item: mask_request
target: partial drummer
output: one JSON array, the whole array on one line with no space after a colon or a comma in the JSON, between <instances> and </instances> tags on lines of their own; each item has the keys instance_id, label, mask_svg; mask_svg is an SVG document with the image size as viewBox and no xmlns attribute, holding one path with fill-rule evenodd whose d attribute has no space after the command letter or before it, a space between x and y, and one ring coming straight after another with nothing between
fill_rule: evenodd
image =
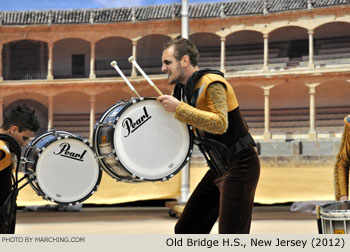
<instances>
[{"instance_id":1,"label":"partial drummer","mask_svg":"<svg viewBox=\"0 0 350 252\"><path fill-rule=\"evenodd\" d=\"M349 200L349 177L350 155L350 114L344 118L344 129L340 146L339 152L337 156L335 165L334 170L334 178L335 196L336 200L343 201Z\"/></svg>"},{"instance_id":2,"label":"partial drummer","mask_svg":"<svg viewBox=\"0 0 350 252\"><path fill-rule=\"evenodd\" d=\"M40 125L34 110L25 105L13 107L5 114L3 124L0 130L0 134L4 134L4 138L0 137L0 234L14 233L15 229L16 211L15 211L7 215L5 209L8 209L10 203L12 204L10 199L12 187L12 178L11 178L15 161L13 160L14 152L13 143L11 147L11 139L16 142L21 146L25 146L36 131L39 129ZM8 220L15 220L12 222ZM8 140L3 140L8 138Z\"/></svg>"}]
</instances>

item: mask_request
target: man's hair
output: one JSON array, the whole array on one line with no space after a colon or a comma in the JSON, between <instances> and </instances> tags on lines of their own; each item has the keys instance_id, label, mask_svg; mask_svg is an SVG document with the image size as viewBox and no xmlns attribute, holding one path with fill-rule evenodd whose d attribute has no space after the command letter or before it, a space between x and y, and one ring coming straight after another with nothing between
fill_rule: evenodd
<instances>
[{"instance_id":1,"label":"man's hair","mask_svg":"<svg viewBox=\"0 0 350 252\"><path fill-rule=\"evenodd\" d=\"M174 46L174 55L176 59L176 60L180 61L184 55L188 56L193 67L198 65L199 53L197 49L197 48L193 42L187 39L183 38L177 38L167 41L164 47L164 49L166 49L172 46Z\"/></svg>"},{"instance_id":2,"label":"man's hair","mask_svg":"<svg viewBox=\"0 0 350 252\"><path fill-rule=\"evenodd\" d=\"M29 107L24 104L25 105L13 107L4 115L4 118L2 128L7 131L11 126L16 126L19 128L19 132L21 132L24 130L29 130L35 132L40 128L40 125L36 115L35 114L35 110L31 110Z\"/></svg>"}]
</instances>

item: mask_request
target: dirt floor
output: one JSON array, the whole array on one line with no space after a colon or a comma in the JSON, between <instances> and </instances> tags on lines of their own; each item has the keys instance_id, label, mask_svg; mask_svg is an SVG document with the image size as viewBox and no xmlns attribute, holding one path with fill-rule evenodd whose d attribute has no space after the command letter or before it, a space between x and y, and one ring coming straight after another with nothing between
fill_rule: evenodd
<instances>
[{"instance_id":1,"label":"dirt floor","mask_svg":"<svg viewBox=\"0 0 350 252\"><path fill-rule=\"evenodd\" d=\"M173 229L177 219L169 215L169 208L163 207L84 207L79 211L71 212L63 211L40 211L30 212L20 210L18 213L16 231L17 234L173 234ZM292 212L289 205L281 206L257 206L254 208L253 219L251 229L251 234L318 234L316 216L307 212ZM212 234L217 234L218 227L216 223L212 230Z\"/></svg>"}]
</instances>

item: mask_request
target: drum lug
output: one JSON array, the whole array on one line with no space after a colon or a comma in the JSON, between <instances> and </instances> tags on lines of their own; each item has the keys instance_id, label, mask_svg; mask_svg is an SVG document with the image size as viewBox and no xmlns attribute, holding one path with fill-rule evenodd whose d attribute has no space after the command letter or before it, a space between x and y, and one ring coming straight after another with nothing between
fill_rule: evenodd
<instances>
[{"instance_id":1,"label":"drum lug","mask_svg":"<svg viewBox=\"0 0 350 252\"><path fill-rule=\"evenodd\" d=\"M96 156L97 159L102 159L107 157L111 157L115 156L115 150L113 150L113 151L107 154ZM118 160L117 156L116 159L117 160Z\"/></svg>"},{"instance_id":2,"label":"drum lug","mask_svg":"<svg viewBox=\"0 0 350 252\"><path fill-rule=\"evenodd\" d=\"M92 142L91 144L88 139L81 139L83 142L84 143L87 145L91 148L93 148Z\"/></svg>"},{"instance_id":3,"label":"drum lug","mask_svg":"<svg viewBox=\"0 0 350 252\"><path fill-rule=\"evenodd\" d=\"M34 150L38 153L40 154L44 149L45 148L35 148Z\"/></svg>"},{"instance_id":4,"label":"drum lug","mask_svg":"<svg viewBox=\"0 0 350 252\"><path fill-rule=\"evenodd\" d=\"M98 122L97 121L96 126L100 126L104 127L108 126L112 126L115 124L112 122L106 122L100 123L102 122Z\"/></svg>"},{"instance_id":5,"label":"drum lug","mask_svg":"<svg viewBox=\"0 0 350 252\"><path fill-rule=\"evenodd\" d=\"M132 174L132 179L138 179L143 180L145 179L134 174Z\"/></svg>"},{"instance_id":6,"label":"drum lug","mask_svg":"<svg viewBox=\"0 0 350 252\"><path fill-rule=\"evenodd\" d=\"M21 157L20 163L21 162L23 164L30 163L31 164L35 164L34 160L31 160L24 157Z\"/></svg>"}]
</instances>

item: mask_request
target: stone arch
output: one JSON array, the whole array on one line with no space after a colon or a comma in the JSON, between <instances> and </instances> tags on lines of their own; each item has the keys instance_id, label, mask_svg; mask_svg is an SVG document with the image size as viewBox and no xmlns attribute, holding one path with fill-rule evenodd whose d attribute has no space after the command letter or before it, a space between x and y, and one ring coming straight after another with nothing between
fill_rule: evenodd
<instances>
[{"instance_id":1,"label":"stone arch","mask_svg":"<svg viewBox=\"0 0 350 252\"><path fill-rule=\"evenodd\" d=\"M279 57L298 58L309 55L309 43L308 34L306 29L298 26L284 26L286 27L281 27L274 30L269 33L269 49L270 51L278 49Z\"/></svg>"},{"instance_id":2,"label":"stone arch","mask_svg":"<svg viewBox=\"0 0 350 252\"><path fill-rule=\"evenodd\" d=\"M3 52L2 56L3 68L3 76L5 80L45 79L47 77L48 55L48 47L47 43L39 40L33 40L23 39L9 42L3 45Z\"/></svg>"},{"instance_id":3,"label":"stone arch","mask_svg":"<svg viewBox=\"0 0 350 252\"><path fill-rule=\"evenodd\" d=\"M90 67L91 47L89 42L85 40L81 39L72 38L62 39L64 40L55 41L53 49L53 72L54 78L77 78L86 77L89 75Z\"/></svg>"},{"instance_id":4,"label":"stone arch","mask_svg":"<svg viewBox=\"0 0 350 252\"><path fill-rule=\"evenodd\" d=\"M195 44L198 50L200 55L199 59L198 64L200 68L206 68L219 69L220 59L220 52L221 54L220 45L220 38L218 35L211 33L195 33L190 35L189 39L193 41Z\"/></svg>"},{"instance_id":5,"label":"stone arch","mask_svg":"<svg viewBox=\"0 0 350 252\"><path fill-rule=\"evenodd\" d=\"M164 45L166 41L170 39L170 37L163 35L157 34L153 34L141 38L137 43L137 55L136 59L138 63L143 70L147 74L162 74L161 67L162 67L162 63L161 59Z\"/></svg>"},{"instance_id":6,"label":"stone arch","mask_svg":"<svg viewBox=\"0 0 350 252\"><path fill-rule=\"evenodd\" d=\"M131 75L131 65L128 61L128 59L132 54L132 45L131 40L126 38L120 37L109 37L103 39L96 42L95 53L95 72L97 77L119 76L118 75L115 70L110 66L110 62L115 61L117 62L118 66L126 76Z\"/></svg>"}]
</instances>

